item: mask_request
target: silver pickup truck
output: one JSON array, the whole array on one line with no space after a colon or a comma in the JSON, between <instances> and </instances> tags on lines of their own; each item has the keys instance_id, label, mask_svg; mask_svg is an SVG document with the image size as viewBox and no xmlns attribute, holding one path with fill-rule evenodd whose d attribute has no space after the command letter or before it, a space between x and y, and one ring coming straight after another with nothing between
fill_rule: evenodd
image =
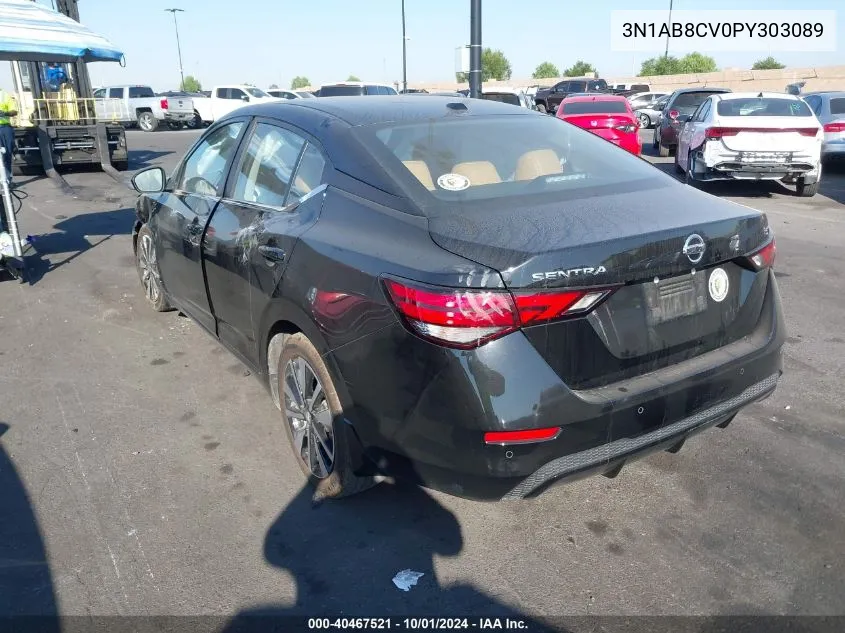
<instances>
[{"instance_id":1,"label":"silver pickup truck","mask_svg":"<svg viewBox=\"0 0 845 633\"><path fill-rule=\"evenodd\" d=\"M140 129L146 132L155 131L161 123L166 123L172 128L181 128L183 124L194 121L194 107L191 99L184 97L157 97L150 86L125 85L96 88L94 95L98 117L100 120L119 122L126 124L137 124Z\"/></svg>"}]
</instances>

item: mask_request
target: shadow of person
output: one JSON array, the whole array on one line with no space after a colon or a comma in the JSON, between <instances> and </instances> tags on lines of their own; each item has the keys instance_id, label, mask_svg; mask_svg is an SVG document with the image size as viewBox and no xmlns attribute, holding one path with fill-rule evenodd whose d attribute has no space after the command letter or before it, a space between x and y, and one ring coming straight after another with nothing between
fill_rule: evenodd
<instances>
[{"instance_id":1,"label":"shadow of person","mask_svg":"<svg viewBox=\"0 0 845 633\"><path fill-rule=\"evenodd\" d=\"M0 630L17 630L16 626L4 627L22 622L19 618L23 616L37 616L38 631L59 631L57 607L52 580L40 531L29 498L12 462L0 440ZM0 439L10 427L0 422Z\"/></svg>"},{"instance_id":2,"label":"shadow of person","mask_svg":"<svg viewBox=\"0 0 845 633\"><path fill-rule=\"evenodd\" d=\"M525 622L528 631L558 631L530 618L467 584L441 586L436 567L436 558L455 558L464 548L462 532L456 516L423 489L408 484L384 482L367 492L345 499L313 503L313 491L307 486L287 505L267 532L264 544L264 556L267 562L290 573L294 577L296 597L293 604L257 606L238 613L225 627L226 633L253 631L308 631L307 618L360 617L393 619L393 629L405 616L509 618ZM423 574L406 592L394 585L393 578L403 569ZM496 578L487 578L490 587L496 588Z\"/></svg>"}]
</instances>

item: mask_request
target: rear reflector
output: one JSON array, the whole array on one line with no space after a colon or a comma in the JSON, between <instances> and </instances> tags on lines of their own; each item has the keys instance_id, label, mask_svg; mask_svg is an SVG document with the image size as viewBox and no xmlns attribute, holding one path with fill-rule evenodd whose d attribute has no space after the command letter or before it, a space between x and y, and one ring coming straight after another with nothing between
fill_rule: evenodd
<instances>
[{"instance_id":1,"label":"rear reflector","mask_svg":"<svg viewBox=\"0 0 845 633\"><path fill-rule=\"evenodd\" d=\"M832 123L825 124L823 128L824 132L828 133L845 132L845 122L834 122Z\"/></svg>"},{"instance_id":2,"label":"rear reflector","mask_svg":"<svg viewBox=\"0 0 845 633\"><path fill-rule=\"evenodd\" d=\"M575 290L511 293L506 290L489 290L440 287L387 279L385 285L388 296L412 331L426 338L447 346L465 349L475 348L488 341L502 336L524 326L536 325L556 320L583 315L595 307L613 291L609 289L581 289Z\"/></svg>"},{"instance_id":3,"label":"rear reflector","mask_svg":"<svg viewBox=\"0 0 845 633\"><path fill-rule=\"evenodd\" d=\"M554 440L559 434L562 428L558 427L551 427L549 428L510 431L488 432L484 433L484 440L486 444L497 444L501 445L518 444L523 444Z\"/></svg>"},{"instance_id":4,"label":"rear reflector","mask_svg":"<svg viewBox=\"0 0 845 633\"><path fill-rule=\"evenodd\" d=\"M707 139L717 139L729 136L735 136L741 132L760 133L797 133L803 136L812 137L816 136L820 129L816 127L798 128L743 128L721 127L712 127L705 130L705 135Z\"/></svg>"}]
</instances>

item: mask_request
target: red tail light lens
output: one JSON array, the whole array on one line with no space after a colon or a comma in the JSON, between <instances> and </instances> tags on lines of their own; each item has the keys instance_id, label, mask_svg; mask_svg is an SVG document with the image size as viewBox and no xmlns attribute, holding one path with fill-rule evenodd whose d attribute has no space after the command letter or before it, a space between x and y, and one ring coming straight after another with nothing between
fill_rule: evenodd
<instances>
[{"instance_id":1,"label":"red tail light lens","mask_svg":"<svg viewBox=\"0 0 845 633\"><path fill-rule=\"evenodd\" d=\"M607 289L593 289L521 293L512 294L505 290L492 290L449 288L407 283L389 279L385 281L387 294L413 332L446 346L464 349L475 348L490 340L498 338L519 328L559 319L583 315L600 303L612 291Z\"/></svg>"},{"instance_id":2,"label":"red tail light lens","mask_svg":"<svg viewBox=\"0 0 845 633\"><path fill-rule=\"evenodd\" d=\"M675 110L670 110L668 114L668 116L672 119L676 119L679 115L679 111Z\"/></svg>"},{"instance_id":3,"label":"red tail light lens","mask_svg":"<svg viewBox=\"0 0 845 633\"><path fill-rule=\"evenodd\" d=\"M561 427L550 427L550 428L510 431L488 432L484 433L484 440L486 444L497 444L501 445L534 443L535 442L548 441L554 439L561 433Z\"/></svg>"},{"instance_id":4,"label":"red tail light lens","mask_svg":"<svg viewBox=\"0 0 845 633\"><path fill-rule=\"evenodd\" d=\"M773 267L776 255L776 244L774 238L767 245L748 257L748 261L752 264L753 268L758 271L767 268Z\"/></svg>"},{"instance_id":5,"label":"red tail light lens","mask_svg":"<svg viewBox=\"0 0 845 633\"><path fill-rule=\"evenodd\" d=\"M630 133L635 131L638 129L638 125L632 123L630 124L626 124L620 125L615 127L616 130L621 131L626 133Z\"/></svg>"},{"instance_id":6,"label":"red tail light lens","mask_svg":"<svg viewBox=\"0 0 845 633\"><path fill-rule=\"evenodd\" d=\"M725 136L734 136L738 134L740 130L737 128L713 127L705 129L705 137L708 139L717 139L721 138Z\"/></svg>"},{"instance_id":7,"label":"red tail light lens","mask_svg":"<svg viewBox=\"0 0 845 633\"><path fill-rule=\"evenodd\" d=\"M831 123L825 124L823 128L825 133L845 132L845 122L835 122Z\"/></svg>"},{"instance_id":8,"label":"red tail light lens","mask_svg":"<svg viewBox=\"0 0 845 633\"><path fill-rule=\"evenodd\" d=\"M161 98L160 105L161 109L166 110L169 108L169 104L167 98L163 98L162 100Z\"/></svg>"}]
</instances>

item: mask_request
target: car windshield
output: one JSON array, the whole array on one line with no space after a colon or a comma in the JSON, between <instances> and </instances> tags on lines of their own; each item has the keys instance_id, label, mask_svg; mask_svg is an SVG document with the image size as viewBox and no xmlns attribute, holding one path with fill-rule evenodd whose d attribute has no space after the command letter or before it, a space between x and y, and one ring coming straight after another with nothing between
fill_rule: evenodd
<instances>
[{"instance_id":1,"label":"car windshield","mask_svg":"<svg viewBox=\"0 0 845 633\"><path fill-rule=\"evenodd\" d=\"M708 91L699 91L695 92L680 93L672 103L672 109L678 110L684 112L692 112L705 100L710 96L719 93Z\"/></svg>"},{"instance_id":2,"label":"car windshield","mask_svg":"<svg viewBox=\"0 0 845 633\"><path fill-rule=\"evenodd\" d=\"M804 117L812 116L812 112L806 103L798 99L772 98L763 98L752 97L748 98L737 98L725 99L718 102L717 111L718 115L735 117L742 116L758 116L781 117L797 116Z\"/></svg>"},{"instance_id":3,"label":"car windshield","mask_svg":"<svg viewBox=\"0 0 845 633\"><path fill-rule=\"evenodd\" d=\"M323 86L320 90L320 97L343 96L359 96L364 94L364 87L359 85L336 85L334 86Z\"/></svg>"},{"instance_id":4,"label":"car windshield","mask_svg":"<svg viewBox=\"0 0 845 633\"><path fill-rule=\"evenodd\" d=\"M509 93L482 93L482 99L500 102L512 105L520 106L521 104L520 100L517 94Z\"/></svg>"},{"instance_id":5,"label":"car windshield","mask_svg":"<svg viewBox=\"0 0 845 633\"><path fill-rule=\"evenodd\" d=\"M832 115L836 115L845 114L845 98L839 97L841 98L834 98L830 99L830 111Z\"/></svg>"},{"instance_id":6,"label":"car windshield","mask_svg":"<svg viewBox=\"0 0 845 633\"><path fill-rule=\"evenodd\" d=\"M265 98L270 96L267 93L259 89L252 87L246 87L245 90L252 96L258 98Z\"/></svg>"},{"instance_id":7,"label":"car windshield","mask_svg":"<svg viewBox=\"0 0 845 633\"><path fill-rule=\"evenodd\" d=\"M594 101L579 101L563 103L563 114L599 114L622 113L627 113L627 109L625 103L619 101L598 100Z\"/></svg>"},{"instance_id":8,"label":"car windshield","mask_svg":"<svg viewBox=\"0 0 845 633\"><path fill-rule=\"evenodd\" d=\"M552 117L499 115L450 119L441 119L409 124L392 123L357 127L353 132L390 174L423 207L447 202L463 202L520 197L533 194L557 194L568 191L652 182L661 175L649 165L596 136L575 126L565 125Z\"/></svg>"}]
</instances>

